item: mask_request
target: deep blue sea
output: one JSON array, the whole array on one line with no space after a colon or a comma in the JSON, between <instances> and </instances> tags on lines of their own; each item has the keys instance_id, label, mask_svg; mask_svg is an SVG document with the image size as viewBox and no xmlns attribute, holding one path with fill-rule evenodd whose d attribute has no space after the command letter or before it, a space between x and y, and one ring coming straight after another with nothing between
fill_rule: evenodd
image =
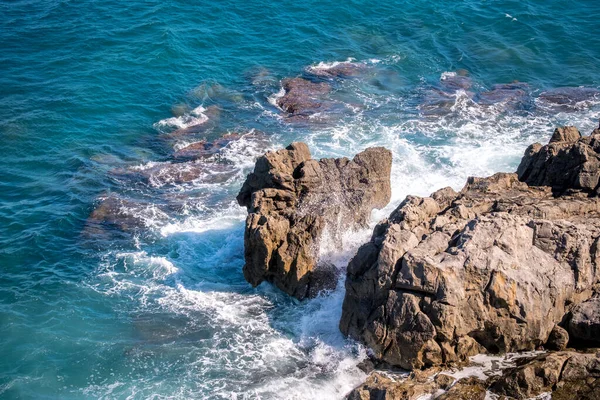
<instances>
[{"instance_id":1,"label":"deep blue sea","mask_svg":"<svg viewBox=\"0 0 600 400\"><path fill-rule=\"evenodd\" d=\"M258 155L297 140L307 141L315 157L350 156L372 145L386 146L394 152L392 204L373 214L373 225L409 194L425 195L445 185L460 189L468 176L515 170L528 143L548 140L556 125L575 124L585 134L597 126L600 115L600 2L593 0L566 2L539 0L455 1L215 1L13 0L0 2L0 399L340 399L366 376L357 367L366 350L344 339L338 330L344 286L310 301L295 302L266 283L254 289L243 278L243 223L246 211L235 203L235 196ZM331 113L300 122L287 119L275 104L284 78L297 76L329 82L334 90L328 95L336 106ZM186 168L172 153L199 139L214 140L231 132L242 136L196 166L204 171L191 181L180 183L152 171ZM324 242L320 253L342 269L359 244L370 236L366 231L346 233L343 250ZM361 66L361 73L354 77L323 78L323 72L345 60ZM98 223L89 215L109 199L120 205L112 223ZM172 131L199 124L204 126L193 135L176 135Z\"/></svg>"}]
</instances>

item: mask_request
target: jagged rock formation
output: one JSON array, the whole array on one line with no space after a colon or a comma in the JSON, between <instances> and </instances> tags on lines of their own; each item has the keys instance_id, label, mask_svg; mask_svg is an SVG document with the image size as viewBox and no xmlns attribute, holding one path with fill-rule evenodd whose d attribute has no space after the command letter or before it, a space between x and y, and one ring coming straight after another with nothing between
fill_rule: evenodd
<instances>
[{"instance_id":1,"label":"jagged rock formation","mask_svg":"<svg viewBox=\"0 0 600 400\"><path fill-rule=\"evenodd\" d=\"M383 208L390 200L391 152L383 148L370 148L358 154L351 160L346 158L313 160L305 143L293 143L285 149L267 153L258 159L253 173L249 174L237 198L239 204L248 208L245 235L245 257L244 276L254 287L266 279L284 291L300 299L314 295L320 290L337 282L335 266L319 265L318 254L320 239L324 230L328 227L333 237L341 232L359 227L366 227L373 208Z\"/></svg>"},{"instance_id":2,"label":"jagged rock formation","mask_svg":"<svg viewBox=\"0 0 600 400\"><path fill-rule=\"evenodd\" d=\"M390 400L415 400L448 388L456 380L450 376L437 373L440 371L433 369L425 371L413 371L406 379L396 380L380 372L375 372L369 375L365 383L351 391L346 398L349 400L369 400L373 399Z\"/></svg>"},{"instance_id":3,"label":"jagged rock formation","mask_svg":"<svg viewBox=\"0 0 600 400\"><path fill-rule=\"evenodd\" d=\"M590 400L600 398L600 352L580 353L572 351L561 351L525 357L516 360L516 365L491 374L484 380L472 375L458 380L435 367L423 371L415 370L406 378L374 372L367 379L365 383L356 388L347 395L348 400L369 400L373 399L392 400L416 400L426 398L434 398L440 400L482 400L493 397L486 395L491 392L501 399L514 399L518 400L531 399L550 392L553 400L562 400L579 399Z\"/></svg>"},{"instance_id":4,"label":"jagged rock formation","mask_svg":"<svg viewBox=\"0 0 600 400\"><path fill-rule=\"evenodd\" d=\"M532 145L527 148L525 155L517 171L520 180L534 186L550 186L555 192L560 194L570 189L577 189L597 196L600 177L600 136L594 135L582 137L576 127L565 127L556 129L548 145L543 146L538 143Z\"/></svg>"},{"instance_id":5,"label":"jagged rock formation","mask_svg":"<svg viewBox=\"0 0 600 400\"><path fill-rule=\"evenodd\" d=\"M600 354L596 353L585 354L565 351L541 355L532 359L525 359L514 368L509 369L504 372L501 378L495 380L491 386L493 392L519 400L532 398L546 392L552 392L552 400L581 399L600 399Z\"/></svg>"},{"instance_id":6,"label":"jagged rock formation","mask_svg":"<svg viewBox=\"0 0 600 400\"><path fill-rule=\"evenodd\" d=\"M600 201L594 197L598 173L596 143L600 136L589 136L573 141L573 130L567 129L554 134L551 144L530 146L519 168L519 174L500 173L488 178L470 178L459 194L448 188L437 191L429 197L408 196L389 217L377 225L370 242L362 246L348 265L345 297L340 328L343 333L363 342L372 349L376 358L392 365L410 369L455 362L480 352L494 353L535 349L540 346L561 346L560 340L550 335L575 305L589 298L600 281L599 261Z\"/></svg>"}]
</instances>

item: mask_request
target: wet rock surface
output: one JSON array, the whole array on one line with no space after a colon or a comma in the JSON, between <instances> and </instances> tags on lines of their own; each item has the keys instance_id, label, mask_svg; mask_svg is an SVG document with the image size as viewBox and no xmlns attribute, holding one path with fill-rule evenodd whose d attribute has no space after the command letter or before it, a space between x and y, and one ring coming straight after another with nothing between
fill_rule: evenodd
<instances>
[{"instance_id":1,"label":"wet rock surface","mask_svg":"<svg viewBox=\"0 0 600 400\"><path fill-rule=\"evenodd\" d=\"M329 83L325 82L313 82L303 77L285 79L282 83L282 87L284 91L284 95L276 100L277 105L285 112L294 116L308 116L322 110L326 105L323 97L331 91L331 87Z\"/></svg>"},{"instance_id":2,"label":"wet rock surface","mask_svg":"<svg viewBox=\"0 0 600 400\"><path fill-rule=\"evenodd\" d=\"M340 327L343 333L364 343L372 349L376 358L391 365L409 369L452 363L481 352L500 353L535 349L548 343L552 333L574 306L591 297L600 280L598 242L600 235L600 201L585 189L596 186L574 176L596 177L599 172L594 161L580 168L582 162L571 162L573 157L550 151L538 171L546 171L545 178L534 182L540 185L549 181L560 183L563 194L557 197L550 186L535 186L519 181L518 176L527 181L533 174L521 174L501 173L488 178L470 178L459 194L447 187L427 197L408 196L392 214L375 228L371 241L361 247L347 267L346 293ZM576 142L554 142L547 145L552 149L558 143L561 149L584 145L586 156L595 161L595 137L587 136ZM560 171L563 178L553 177L545 166L564 161L566 166ZM529 149L521 165L529 165Z\"/></svg>"},{"instance_id":3,"label":"wet rock surface","mask_svg":"<svg viewBox=\"0 0 600 400\"><path fill-rule=\"evenodd\" d=\"M594 88L578 87L566 87L562 88L558 88L542 92L537 99L537 103L540 107L555 111L572 111L587 107L591 101L592 102L600 100L600 91Z\"/></svg>"},{"instance_id":4,"label":"wet rock surface","mask_svg":"<svg viewBox=\"0 0 600 400\"><path fill-rule=\"evenodd\" d=\"M285 149L267 153L258 159L253 173L249 174L237 198L239 204L248 208L245 233L245 264L243 270L246 280L255 286L266 280L274 284L287 293L300 299L314 295L323 288L335 286L337 268L319 262L318 254L321 236L326 228L332 235L332 239L337 240L335 236L348 230L366 226L372 209L385 207L390 198L391 152L383 148L370 148L358 154L351 160L346 158L313 160L305 143L293 143Z\"/></svg>"},{"instance_id":5,"label":"wet rock surface","mask_svg":"<svg viewBox=\"0 0 600 400\"><path fill-rule=\"evenodd\" d=\"M146 228L146 219L151 217L160 219L163 215L149 204L143 203L121 198L115 195L110 195L101 198L96 208L92 211L87 219L83 233L87 237L100 237L109 236L119 233L124 233L131 234L142 230Z\"/></svg>"},{"instance_id":6,"label":"wet rock surface","mask_svg":"<svg viewBox=\"0 0 600 400\"><path fill-rule=\"evenodd\" d=\"M358 76L364 73L368 69L366 65L362 63L350 62L340 62L333 65L324 67L318 66L314 66L307 68L308 72L313 75L321 77L334 78L345 78Z\"/></svg>"}]
</instances>

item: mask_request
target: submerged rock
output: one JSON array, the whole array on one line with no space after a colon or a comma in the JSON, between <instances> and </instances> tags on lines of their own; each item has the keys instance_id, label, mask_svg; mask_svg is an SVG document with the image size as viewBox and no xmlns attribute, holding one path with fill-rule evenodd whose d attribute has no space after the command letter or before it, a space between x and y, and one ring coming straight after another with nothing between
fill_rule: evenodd
<instances>
[{"instance_id":1,"label":"submerged rock","mask_svg":"<svg viewBox=\"0 0 600 400\"><path fill-rule=\"evenodd\" d=\"M327 94L331 91L331 86L325 82L316 83L306 79L298 77L296 78L285 79L282 84L284 94L276 100L276 104L286 113L296 116L302 115L307 116L323 109L324 105L323 96Z\"/></svg>"},{"instance_id":2,"label":"submerged rock","mask_svg":"<svg viewBox=\"0 0 600 400\"><path fill-rule=\"evenodd\" d=\"M596 102L600 100L600 90L594 88L578 87L564 87L543 92L538 96L537 105L551 111L574 111L586 108L590 106L592 102Z\"/></svg>"},{"instance_id":3,"label":"submerged rock","mask_svg":"<svg viewBox=\"0 0 600 400\"><path fill-rule=\"evenodd\" d=\"M118 169L111 171L112 175L120 179L126 179L143 183L152 187L159 188L165 186L188 184L198 180L204 183L217 183L224 182L233 177L239 171L236 167L229 164L214 162L203 162L200 160L193 161L181 162L174 163L168 162L151 163L144 165L122 169Z\"/></svg>"},{"instance_id":4,"label":"submerged rock","mask_svg":"<svg viewBox=\"0 0 600 400\"><path fill-rule=\"evenodd\" d=\"M172 119L174 122L170 125L182 125L177 129L167 134L171 137L184 137L205 134L215 128L219 121L221 114L221 110L217 105L212 105L205 108L201 107L202 111L196 111L191 115L185 115Z\"/></svg>"},{"instance_id":5,"label":"submerged rock","mask_svg":"<svg viewBox=\"0 0 600 400\"><path fill-rule=\"evenodd\" d=\"M427 197L408 196L392 214L375 228L371 241L361 247L347 267L346 291L340 328L343 333L361 341L373 350L375 357L387 363L407 369L420 368L463 360L480 352L496 353L532 350L547 343L556 324L560 323L573 306L589 298L600 281L600 272L595 267L600 261L600 200L575 189L583 187L575 180L549 176L559 172L542 167L536 170L546 173L540 183L560 181L563 189L570 189L569 194L555 198L550 187L533 187L519 181L517 174L500 173L488 178L470 178L460 193L448 188L442 189ZM571 177L580 165L565 155L562 176ZM588 176L596 176L599 171L593 162L580 170ZM592 136L580 139L582 146L596 141ZM595 158L590 147L586 154ZM526 181L528 176L518 173ZM527 164L528 154L522 163Z\"/></svg>"},{"instance_id":6,"label":"submerged rock","mask_svg":"<svg viewBox=\"0 0 600 400\"><path fill-rule=\"evenodd\" d=\"M359 76L365 72L368 67L362 63L346 61L347 62L340 62L329 65L324 65L320 64L315 66L308 67L307 71L315 76L331 78L343 78Z\"/></svg>"},{"instance_id":7,"label":"submerged rock","mask_svg":"<svg viewBox=\"0 0 600 400\"><path fill-rule=\"evenodd\" d=\"M506 110L510 110L521 109L529 102L528 85L523 83L512 83L508 84L497 84L493 86L491 90L479 93L476 97L476 102L481 105L484 105L500 107Z\"/></svg>"},{"instance_id":8,"label":"submerged rock","mask_svg":"<svg viewBox=\"0 0 600 400\"><path fill-rule=\"evenodd\" d=\"M473 81L468 75L468 71L464 70L459 70L455 72L446 72L441 75L440 82L445 89L452 91L462 90L469 91L473 85Z\"/></svg>"},{"instance_id":9,"label":"submerged rock","mask_svg":"<svg viewBox=\"0 0 600 400\"><path fill-rule=\"evenodd\" d=\"M96 208L92 211L87 219L83 233L88 237L102 237L113 234L126 233L130 234L147 228L147 221L154 221L163 219L167 216L151 204L141 203L126 199L121 198L115 195L110 195L101 199Z\"/></svg>"},{"instance_id":10,"label":"submerged rock","mask_svg":"<svg viewBox=\"0 0 600 400\"><path fill-rule=\"evenodd\" d=\"M348 230L366 226L373 208L383 208L389 201L391 193L390 185L391 153L383 148L370 148L358 154L351 160L346 158L313 160L305 143L293 143L285 149L267 153L258 159L253 173L249 174L237 198L239 204L248 208L245 233L245 263L243 271L247 281L256 286L266 279L287 293L300 299L314 295L321 289L335 285L337 269L320 263L318 255L321 236L324 230L329 229L335 241L336 235Z\"/></svg>"},{"instance_id":11,"label":"submerged rock","mask_svg":"<svg viewBox=\"0 0 600 400\"><path fill-rule=\"evenodd\" d=\"M208 157L217 154L230 143L240 139L241 135L233 133L231 134L227 134L211 142L204 140L192 143L176 151L173 155L174 158L180 160L191 160Z\"/></svg>"}]
</instances>

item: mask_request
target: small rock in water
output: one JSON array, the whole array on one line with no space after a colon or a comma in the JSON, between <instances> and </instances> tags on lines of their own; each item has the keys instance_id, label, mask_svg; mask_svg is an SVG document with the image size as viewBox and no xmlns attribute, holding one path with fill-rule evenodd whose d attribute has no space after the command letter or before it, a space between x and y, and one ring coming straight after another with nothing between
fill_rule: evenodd
<instances>
[{"instance_id":1,"label":"small rock in water","mask_svg":"<svg viewBox=\"0 0 600 400\"><path fill-rule=\"evenodd\" d=\"M353 77L358 76L364 73L367 68L365 64L361 63L349 62L342 62L329 66L320 66L322 65L312 66L307 68L308 72L316 76L332 78L342 78Z\"/></svg>"},{"instance_id":2,"label":"small rock in water","mask_svg":"<svg viewBox=\"0 0 600 400\"><path fill-rule=\"evenodd\" d=\"M445 73L441 75L440 81L442 85L445 89L453 91L462 90L468 91L472 87L473 83L472 79L468 76L468 72L465 70L461 70L453 73Z\"/></svg>"},{"instance_id":3,"label":"small rock in water","mask_svg":"<svg viewBox=\"0 0 600 400\"><path fill-rule=\"evenodd\" d=\"M542 107L554 111L574 111L588 108L592 102L600 101L600 90L594 88L576 87L565 87L546 91L540 94L537 100L537 104Z\"/></svg>"},{"instance_id":4,"label":"small rock in water","mask_svg":"<svg viewBox=\"0 0 600 400\"><path fill-rule=\"evenodd\" d=\"M500 106L507 110L515 110L523 108L529 102L528 85L523 83L513 83L509 84L498 84L493 86L491 90L479 93L475 99L478 104L483 105L491 105Z\"/></svg>"},{"instance_id":5,"label":"small rock in water","mask_svg":"<svg viewBox=\"0 0 600 400\"><path fill-rule=\"evenodd\" d=\"M277 104L284 112L295 115L308 115L316 112L320 110L324 107L324 103L323 96L327 94L331 91L331 86L325 82L316 83L303 78L298 77L284 80L282 86L284 90L284 95L276 100Z\"/></svg>"},{"instance_id":6,"label":"small rock in water","mask_svg":"<svg viewBox=\"0 0 600 400\"><path fill-rule=\"evenodd\" d=\"M190 160L208 157L212 155L217 154L230 143L240 139L241 135L233 133L234 134L227 134L211 142L204 140L192 143L176 151L173 155L174 158L179 160L183 159Z\"/></svg>"}]
</instances>

